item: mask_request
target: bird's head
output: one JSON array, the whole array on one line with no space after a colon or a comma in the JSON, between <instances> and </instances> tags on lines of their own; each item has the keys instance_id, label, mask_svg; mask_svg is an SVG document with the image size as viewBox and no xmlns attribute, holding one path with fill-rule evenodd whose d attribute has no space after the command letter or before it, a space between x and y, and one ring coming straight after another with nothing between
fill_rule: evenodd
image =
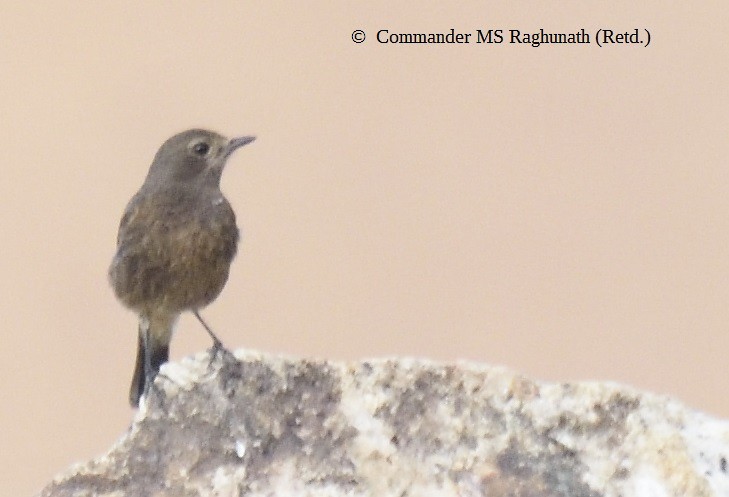
<instances>
[{"instance_id":1,"label":"bird's head","mask_svg":"<svg viewBox=\"0 0 729 497\"><path fill-rule=\"evenodd\" d=\"M166 186L179 184L219 186L221 175L228 158L237 149L253 141L256 137L250 136L229 139L215 132L201 129L192 129L178 134L165 141L156 154L145 181L145 185Z\"/></svg>"}]
</instances>

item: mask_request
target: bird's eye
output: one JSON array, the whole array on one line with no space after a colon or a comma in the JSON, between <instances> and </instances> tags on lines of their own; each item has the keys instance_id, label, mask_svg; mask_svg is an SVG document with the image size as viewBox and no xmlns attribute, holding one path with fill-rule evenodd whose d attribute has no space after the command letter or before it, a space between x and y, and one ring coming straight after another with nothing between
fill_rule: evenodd
<instances>
[{"instance_id":1,"label":"bird's eye","mask_svg":"<svg viewBox=\"0 0 729 497\"><path fill-rule=\"evenodd\" d=\"M200 142L195 144L192 148L193 152L199 156L203 156L207 154L210 148L210 147L207 143L203 142Z\"/></svg>"}]
</instances>

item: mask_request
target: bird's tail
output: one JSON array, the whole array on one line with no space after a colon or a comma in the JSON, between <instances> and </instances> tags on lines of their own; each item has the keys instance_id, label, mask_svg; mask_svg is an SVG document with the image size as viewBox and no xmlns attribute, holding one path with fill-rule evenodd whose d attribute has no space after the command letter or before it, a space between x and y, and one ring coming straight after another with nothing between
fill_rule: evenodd
<instances>
[{"instance_id":1,"label":"bird's tail","mask_svg":"<svg viewBox=\"0 0 729 497\"><path fill-rule=\"evenodd\" d=\"M138 339L137 357L129 394L129 401L132 407L138 407L140 398L145 392L148 381L154 381L161 365L168 361L169 355L169 345L172 323L166 324L164 329L159 330L151 323L140 320Z\"/></svg>"}]
</instances>

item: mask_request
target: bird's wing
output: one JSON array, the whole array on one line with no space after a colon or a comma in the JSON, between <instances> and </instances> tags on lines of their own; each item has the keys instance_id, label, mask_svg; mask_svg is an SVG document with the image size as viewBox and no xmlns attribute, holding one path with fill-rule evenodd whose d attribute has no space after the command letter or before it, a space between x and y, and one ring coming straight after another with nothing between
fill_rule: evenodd
<instances>
[{"instance_id":1,"label":"bird's wing","mask_svg":"<svg viewBox=\"0 0 729 497\"><path fill-rule=\"evenodd\" d=\"M125 210L120 221L117 238L117 246L119 246L127 233L130 225L134 226L140 210L141 205L145 203L143 198L136 194L130 201Z\"/></svg>"}]
</instances>

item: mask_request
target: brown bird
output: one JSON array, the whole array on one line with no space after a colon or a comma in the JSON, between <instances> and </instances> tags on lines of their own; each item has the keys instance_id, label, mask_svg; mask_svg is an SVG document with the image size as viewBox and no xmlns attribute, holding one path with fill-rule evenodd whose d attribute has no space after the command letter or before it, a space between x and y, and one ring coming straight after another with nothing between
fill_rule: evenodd
<instances>
[{"instance_id":1,"label":"brown bird","mask_svg":"<svg viewBox=\"0 0 729 497\"><path fill-rule=\"evenodd\" d=\"M228 139L212 131L193 129L175 135L163 144L154 158L142 187L132 198L125 209L119 228L116 252L109 269L109 278L116 295L122 303L139 314L138 352L129 397L132 406L138 406L140 398L151 385L162 364L168 360L169 348L174 325L182 312L191 310L211 336L217 350L223 345L199 315L199 310L212 302L219 294L227 281L230 265L236 253L239 235L234 212L220 190L220 179L227 160L235 150L253 141L253 136Z\"/></svg>"}]
</instances>

